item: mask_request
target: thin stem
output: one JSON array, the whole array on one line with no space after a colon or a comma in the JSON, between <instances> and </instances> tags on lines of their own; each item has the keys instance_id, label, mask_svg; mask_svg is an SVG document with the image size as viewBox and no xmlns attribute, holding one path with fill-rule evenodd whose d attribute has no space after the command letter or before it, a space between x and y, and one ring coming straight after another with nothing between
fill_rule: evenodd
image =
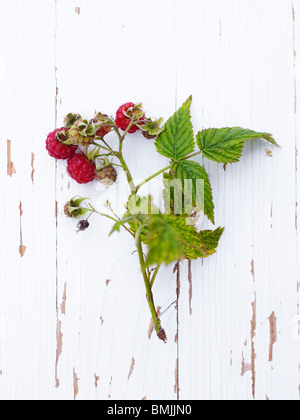
<instances>
[{"instance_id":1,"label":"thin stem","mask_svg":"<svg viewBox=\"0 0 300 420\"><path fill-rule=\"evenodd\" d=\"M125 161L122 153L121 152L118 156L118 158L126 175L127 179L132 195L135 195L136 193L136 188L133 181L133 178Z\"/></svg>"},{"instance_id":2,"label":"thin stem","mask_svg":"<svg viewBox=\"0 0 300 420\"><path fill-rule=\"evenodd\" d=\"M161 267L161 264L159 264L156 268L153 274L150 284L151 289L152 289L157 276L159 271Z\"/></svg>"},{"instance_id":3,"label":"thin stem","mask_svg":"<svg viewBox=\"0 0 300 420\"><path fill-rule=\"evenodd\" d=\"M147 178L136 187L136 192L144 185L156 177L172 168L172 164L170 164L170 165L166 167L152 175ZM196 152L180 160L183 161L190 159L201 154L203 152L201 151L197 152Z\"/></svg>"},{"instance_id":4,"label":"thin stem","mask_svg":"<svg viewBox=\"0 0 300 420\"><path fill-rule=\"evenodd\" d=\"M107 148L103 146L96 143L93 143L94 146L100 147L100 148L109 152L115 155L117 153L115 152L110 148Z\"/></svg>"},{"instance_id":5,"label":"thin stem","mask_svg":"<svg viewBox=\"0 0 300 420\"><path fill-rule=\"evenodd\" d=\"M133 120L132 120L125 131L122 137L122 141L124 140L126 136L129 132L131 128L132 128L135 123Z\"/></svg>"},{"instance_id":6,"label":"thin stem","mask_svg":"<svg viewBox=\"0 0 300 420\"><path fill-rule=\"evenodd\" d=\"M180 160L187 160L199 155L202 154L202 151L198 151L200 152L196 152L188 156L183 159Z\"/></svg>"},{"instance_id":7,"label":"thin stem","mask_svg":"<svg viewBox=\"0 0 300 420\"><path fill-rule=\"evenodd\" d=\"M121 220L118 216L113 213L116 218L116 219L104 213L99 212L95 210L90 213L92 214L97 214L101 216L109 218L109 219L114 221L116 223L120 222ZM125 224L120 225L129 233L130 233L131 236L135 237L133 232L130 231Z\"/></svg>"},{"instance_id":8,"label":"thin stem","mask_svg":"<svg viewBox=\"0 0 300 420\"><path fill-rule=\"evenodd\" d=\"M155 306L152 292L151 287L147 273L147 269L145 268L145 264L143 250L140 236L143 228L141 224L136 235L136 245L138 252L140 264L142 271L144 279L146 290L146 294L149 307L152 317L154 323L154 327L156 332L158 336L162 341L166 342L167 339L165 331L162 327L161 322L157 314Z\"/></svg>"},{"instance_id":9,"label":"thin stem","mask_svg":"<svg viewBox=\"0 0 300 420\"><path fill-rule=\"evenodd\" d=\"M166 167L152 175L147 178L136 187L136 192L144 185L156 177L170 169L171 169L172 165L170 165Z\"/></svg>"}]
</instances>

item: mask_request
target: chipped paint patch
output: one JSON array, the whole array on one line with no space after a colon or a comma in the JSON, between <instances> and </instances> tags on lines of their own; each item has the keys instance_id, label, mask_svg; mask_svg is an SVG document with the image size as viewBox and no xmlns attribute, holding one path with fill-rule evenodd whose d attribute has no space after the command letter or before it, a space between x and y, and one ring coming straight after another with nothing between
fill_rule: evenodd
<instances>
[{"instance_id":1,"label":"chipped paint patch","mask_svg":"<svg viewBox=\"0 0 300 420\"><path fill-rule=\"evenodd\" d=\"M241 376L244 376L247 372L251 371L252 366L250 365L252 364L248 364L245 362L244 353L242 353L242 363Z\"/></svg>"},{"instance_id":2,"label":"chipped paint patch","mask_svg":"<svg viewBox=\"0 0 300 420\"><path fill-rule=\"evenodd\" d=\"M273 360L273 351L274 345L277 341L277 321L276 316L274 311L270 316L269 318L270 328L270 336L269 355L269 362L272 362Z\"/></svg>"},{"instance_id":3,"label":"chipped paint patch","mask_svg":"<svg viewBox=\"0 0 300 420\"><path fill-rule=\"evenodd\" d=\"M75 370L75 367L73 370L73 381L74 395L74 399L75 401L77 397L79 392L79 380L81 379L79 379Z\"/></svg>"},{"instance_id":4,"label":"chipped paint patch","mask_svg":"<svg viewBox=\"0 0 300 420\"><path fill-rule=\"evenodd\" d=\"M251 272L253 279L254 283L255 281L255 264L253 259L251 262Z\"/></svg>"},{"instance_id":5,"label":"chipped paint patch","mask_svg":"<svg viewBox=\"0 0 300 420\"><path fill-rule=\"evenodd\" d=\"M16 174L16 170L13 162L12 161L11 154L12 142L11 140L7 140L7 175L11 177L15 174Z\"/></svg>"},{"instance_id":6,"label":"chipped paint patch","mask_svg":"<svg viewBox=\"0 0 300 420\"><path fill-rule=\"evenodd\" d=\"M20 217L20 240L19 251L21 258L23 258L27 249L27 248L23 243L23 239L22 224L23 208L22 203L21 201L19 205Z\"/></svg>"},{"instance_id":7,"label":"chipped paint patch","mask_svg":"<svg viewBox=\"0 0 300 420\"><path fill-rule=\"evenodd\" d=\"M59 359L62 353L63 343L63 335L61 329L61 322L62 321L58 320L57 325L57 342L56 357L55 372L55 376L56 388L59 388L60 384L60 382L58 378L58 367Z\"/></svg>"},{"instance_id":8,"label":"chipped paint patch","mask_svg":"<svg viewBox=\"0 0 300 420\"><path fill-rule=\"evenodd\" d=\"M132 360L129 373L128 377L128 381L129 381L133 373L135 366L136 361L135 360L133 357Z\"/></svg>"},{"instance_id":9,"label":"chipped paint patch","mask_svg":"<svg viewBox=\"0 0 300 420\"><path fill-rule=\"evenodd\" d=\"M64 288L63 296L62 301L61 308L61 312L64 316L66 313L66 303L67 295L66 297L67 289L67 283L65 283Z\"/></svg>"},{"instance_id":10,"label":"chipped paint patch","mask_svg":"<svg viewBox=\"0 0 300 420\"><path fill-rule=\"evenodd\" d=\"M96 390L98 387L98 383L100 379L100 377L95 374L94 373L95 384L94 382L95 386Z\"/></svg>"}]
</instances>

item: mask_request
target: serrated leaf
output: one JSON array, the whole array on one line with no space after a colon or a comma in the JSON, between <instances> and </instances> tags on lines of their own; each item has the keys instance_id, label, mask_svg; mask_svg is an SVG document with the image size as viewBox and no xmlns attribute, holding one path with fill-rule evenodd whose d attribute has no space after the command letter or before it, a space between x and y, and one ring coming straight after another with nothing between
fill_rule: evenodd
<instances>
[{"instance_id":1,"label":"serrated leaf","mask_svg":"<svg viewBox=\"0 0 300 420\"><path fill-rule=\"evenodd\" d=\"M179 239L182 245L183 254L183 258L192 259L202 258L206 258L209 254L206 252L206 248L201 239L195 227L187 224L187 218L183 216L169 215L165 215L165 219L168 225L172 227L176 232Z\"/></svg>"},{"instance_id":2,"label":"serrated leaf","mask_svg":"<svg viewBox=\"0 0 300 420\"><path fill-rule=\"evenodd\" d=\"M207 255L212 255L216 252L216 248L217 248L221 237L224 231L224 228L219 227L219 228L213 231L209 230L201 231L199 233L199 237L205 248Z\"/></svg>"},{"instance_id":3,"label":"serrated leaf","mask_svg":"<svg viewBox=\"0 0 300 420\"><path fill-rule=\"evenodd\" d=\"M257 139L263 139L274 145L278 146L271 134L265 133L261 133L239 127L235 127L231 128L225 128L217 129L213 128L204 130L198 133L196 137L197 144L200 150L206 158L217 162L224 163L224 164L238 162L242 154L245 141Z\"/></svg>"},{"instance_id":4,"label":"serrated leaf","mask_svg":"<svg viewBox=\"0 0 300 420\"><path fill-rule=\"evenodd\" d=\"M176 163L172 172L172 175L168 177L165 176L163 196L166 204L168 204L168 199L171 204L171 209L172 207L177 215L176 206L177 206L176 202L180 201L183 206L183 213L190 214L195 211L203 211L210 221L215 222L214 215L214 206L211 186L208 175L204 167L195 162L186 160ZM180 181L182 194L179 187L177 192L176 184L172 195L168 195L168 182L170 182L170 177ZM178 195L183 194L182 200Z\"/></svg>"},{"instance_id":5,"label":"serrated leaf","mask_svg":"<svg viewBox=\"0 0 300 420\"><path fill-rule=\"evenodd\" d=\"M194 151L195 145L190 109L192 98L191 96L183 105L167 122L163 130L158 137L155 143L158 152L162 155L173 160L177 160L182 159Z\"/></svg>"},{"instance_id":6,"label":"serrated leaf","mask_svg":"<svg viewBox=\"0 0 300 420\"><path fill-rule=\"evenodd\" d=\"M146 261L146 266L148 267L152 265L165 263L167 265L182 258L183 255L182 244L177 233L166 221L163 215L153 215L150 219L150 224L149 222L146 241L149 248L149 252Z\"/></svg>"},{"instance_id":7,"label":"serrated leaf","mask_svg":"<svg viewBox=\"0 0 300 420\"><path fill-rule=\"evenodd\" d=\"M194 260L200 258L205 258L215 253L221 236L224 230L223 228L219 228L214 231L203 231L199 233L195 227L188 224L186 216L177 216L172 214L168 215L153 215L147 227L144 243L148 244L149 252L147 259L147 266L163 263L168 264L185 258L186 259Z\"/></svg>"}]
</instances>

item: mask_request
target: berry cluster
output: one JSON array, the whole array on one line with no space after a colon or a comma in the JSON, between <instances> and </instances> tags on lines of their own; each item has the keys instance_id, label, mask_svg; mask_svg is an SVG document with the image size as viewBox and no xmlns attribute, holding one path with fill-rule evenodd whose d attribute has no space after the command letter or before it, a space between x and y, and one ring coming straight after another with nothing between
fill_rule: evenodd
<instances>
[{"instance_id":1,"label":"berry cluster","mask_svg":"<svg viewBox=\"0 0 300 420\"><path fill-rule=\"evenodd\" d=\"M70 176L79 184L86 184L91 182L97 180L105 185L111 185L115 183L118 175L115 166L110 158L114 156L118 157L117 152L113 151L103 138L116 128L120 129L126 134L141 131L145 138L151 139L155 139L161 131L162 120L155 121L151 119L146 119L145 114L142 108L142 104L135 104L130 102L121 106L117 111L115 119L105 114L98 113L90 120L83 119L79 114L69 113L64 120L64 127L55 130L48 135L46 142L46 148L50 156L58 159L67 160L67 170ZM91 152L90 146L95 146ZM102 141L101 145L96 141Z\"/></svg>"}]
</instances>

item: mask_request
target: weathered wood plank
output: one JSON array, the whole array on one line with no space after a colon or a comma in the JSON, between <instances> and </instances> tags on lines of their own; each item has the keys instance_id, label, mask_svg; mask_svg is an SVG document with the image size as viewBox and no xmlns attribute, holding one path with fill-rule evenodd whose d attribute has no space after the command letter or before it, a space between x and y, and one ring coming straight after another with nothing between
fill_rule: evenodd
<instances>
[{"instance_id":1,"label":"weathered wood plank","mask_svg":"<svg viewBox=\"0 0 300 420\"><path fill-rule=\"evenodd\" d=\"M26 399L53 398L53 371L55 351L55 289L56 265L55 198L55 163L48 159L45 150L45 137L55 122L55 87L54 32L55 25L54 2L49 0L41 2L37 0L27 2L13 0L1 2L0 29L1 44L0 49L1 62L0 79L0 112L1 116L0 133L1 152L0 157L1 227L0 244L0 317L1 321L0 344L0 399Z\"/></svg>"},{"instance_id":2,"label":"weathered wood plank","mask_svg":"<svg viewBox=\"0 0 300 420\"><path fill-rule=\"evenodd\" d=\"M57 390L58 395L72 397L73 368L80 379L77 398L126 399L158 398L167 399L178 398L174 390L177 353L177 344L173 341L177 330L176 313L173 307L162 317L171 339L166 346L159 342L154 334L148 339L150 315L145 298L145 292L136 254L131 255L135 248L127 235L120 234L108 239L111 224L103 219L92 219L92 227L86 234L76 235L74 225L65 219L62 213L63 203L76 194L90 197L101 211L108 197L115 207L117 190L124 191L124 180L120 179L116 188L109 191L95 183L88 186L77 186L67 178L64 164L58 166L57 189L59 206L58 219L58 303L62 301L65 288L67 297L65 315L59 310L58 323L61 328L63 344L58 363L57 375L60 385ZM57 14L57 74L59 94L58 99L58 122L67 112L75 111L85 115L93 115L95 110L114 114L120 105L130 100L143 101L145 108L150 115L167 117L175 111L176 77L176 48L174 42L175 27L168 20L173 17L173 2L145 1L142 8L139 1L102 1L98 2L58 1ZM126 158L135 178L141 180L167 164L166 160L157 156L153 144L136 136L132 136L125 147ZM164 310L176 299L176 275L172 275L172 270L165 270L158 280L160 284L156 289L156 304ZM127 197L123 194L123 200L119 210L121 216ZM95 53L99 57L94 61Z\"/></svg>"},{"instance_id":3,"label":"weathered wood plank","mask_svg":"<svg viewBox=\"0 0 300 420\"><path fill-rule=\"evenodd\" d=\"M280 1L234 1L229 1L187 2L187 7L178 2L177 42L179 42L178 96L183 99L191 91L198 92L194 107L196 127L239 125L273 133L282 146L281 150L272 150L265 144L254 143L247 146L241 164L229 166L225 170L221 167L204 162L212 178L217 210L217 224L227 227L216 257L192 266L193 280L192 317L190 313L188 272L186 266L180 302L180 381L182 398L227 399L298 398L297 349L298 343L292 335L293 320L297 318L297 302L296 287L298 279L297 267L299 256L296 246L295 206L295 133L293 59L293 27L291 3ZM274 334L275 325L268 323L273 313L276 318L276 341ZM272 360L268 361L270 342L272 343ZM201 18L196 22L190 17L195 14ZM289 378L288 383L278 378Z\"/></svg>"},{"instance_id":4,"label":"weathered wood plank","mask_svg":"<svg viewBox=\"0 0 300 420\"><path fill-rule=\"evenodd\" d=\"M42 0L2 0L0 26L0 69L0 145L0 188L2 200L2 233L0 237L0 399L224 399L300 399L299 280L299 110L300 0L143 0ZM65 163L51 161L44 149L45 135L56 126L61 126L65 113L75 111L88 116L96 110L112 113L126 100L143 101L148 115L168 118L190 94L194 95L192 110L195 129L238 125L272 133L283 148L276 149L259 142L247 145L241 163L224 167L207 161L203 162L211 177L216 205L216 223L226 227L217 255L205 260L162 269L153 292L169 339L166 345L158 341L153 332L134 245L125 233L107 238L111 224L93 215L89 231L76 235L76 222L68 221L63 214L64 202L77 194L89 197L100 210L108 198L119 212L118 198L126 199L126 192L121 175L116 188L108 190L95 184L79 186L68 177ZM158 157L151 142L132 136L126 146L126 157L135 177L142 179L166 165L167 160ZM152 194L158 196L160 183L152 182Z\"/></svg>"}]
</instances>

